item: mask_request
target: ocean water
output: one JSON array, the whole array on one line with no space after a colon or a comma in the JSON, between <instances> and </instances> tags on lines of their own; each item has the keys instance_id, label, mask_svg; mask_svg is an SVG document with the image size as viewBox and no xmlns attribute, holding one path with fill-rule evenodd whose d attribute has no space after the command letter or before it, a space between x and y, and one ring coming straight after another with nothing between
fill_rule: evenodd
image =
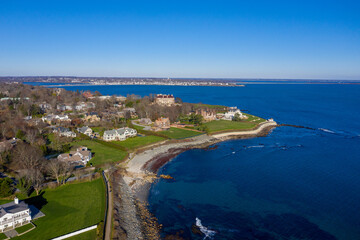
<instances>
[{"instance_id":1,"label":"ocean water","mask_svg":"<svg viewBox=\"0 0 360 240\"><path fill-rule=\"evenodd\" d=\"M240 88L211 87L149 86L77 86L65 87L69 90L97 90L104 94L136 94L144 96L153 93L171 93L185 101L236 106L245 111L266 118L272 117L279 123L301 125L312 129L285 127L276 128L266 137L229 141L218 144L216 149L212 150L197 149L184 152L160 169L160 173L171 175L175 180L159 180L151 187L149 199L150 209L163 226L163 237L173 235L183 239L326 239L360 239L360 85L326 85L304 84L297 85L275 84L256 84ZM200 233L192 230L194 225L200 227Z\"/></svg>"}]
</instances>

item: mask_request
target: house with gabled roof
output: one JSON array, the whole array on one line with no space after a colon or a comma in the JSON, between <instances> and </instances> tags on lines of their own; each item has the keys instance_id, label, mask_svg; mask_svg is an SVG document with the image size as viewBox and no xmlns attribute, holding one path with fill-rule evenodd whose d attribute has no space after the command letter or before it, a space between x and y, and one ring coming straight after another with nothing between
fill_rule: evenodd
<instances>
[{"instance_id":1,"label":"house with gabled roof","mask_svg":"<svg viewBox=\"0 0 360 240\"><path fill-rule=\"evenodd\" d=\"M101 120L99 116L96 112L89 112L91 113L86 113L85 116L84 120L88 122L97 122Z\"/></svg>"},{"instance_id":2,"label":"house with gabled roof","mask_svg":"<svg viewBox=\"0 0 360 240\"><path fill-rule=\"evenodd\" d=\"M84 134L88 136L91 136L93 134L93 130L87 126L83 126L83 127L77 129L78 132Z\"/></svg>"},{"instance_id":3,"label":"house with gabled roof","mask_svg":"<svg viewBox=\"0 0 360 240\"><path fill-rule=\"evenodd\" d=\"M242 113L237 107L230 107L228 113L227 111L224 115L224 118L222 119L227 120L232 120L235 116L237 113L238 115L241 119L247 119L247 116Z\"/></svg>"},{"instance_id":4,"label":"house with gabled roof","mask_svg":"<svg viewBox=\"0 0 360 240\"><path fill-rule=\"evenodd\" d=\"M125 127L126 128L122 128L110 130L105 131L103 136L103 140L106 141L114 141L118 140L123 141L127 139L125 138L132 137L133 137L137 135L137 131L136 130L131 128Z\"/></svg>"},{"instance_id":5,"label":"house with gabled roof","mask_svg":"<svg viewBox=\"0 0 360 240\"><path fill-rule=\"evenodd\" d=\"M151 129L154 131L161 131L170 129L170 122L169 118L166 118L162 117L155 120L154 125L155 126Z\"/></svg>"},{"instance_id":6,"label":"house with gabled roof","mask_svg":"<svg viewBox=\"0 0 360 240\"><path fill-rule=\"evenodd\" d=\"M70 153L59 154L58 159L60 161L67 162L73 164L82 164L86 165L91 159L92 158L92 154L90 150L86 147L82 146L73 151L70 151Z\"/></svg>"},{"instance_id":7,"label":"house with gabled roof","mask_svg":"<svg viewBox=\"0 0 360 240\"><path fill-rule=\"evenodd\" d=\"M12 202L0 205L0 232L4 232L13 228L21 226L28 223L32 220L31 217L31 212L28 204L27 204L23 201L19 201L19 199L15 197L14 201Z\"/></svg>"},{"instance_id":8,"label":"house with gabled roof","mask_svg":"<svg viewBox=\"0 0 360 240\"><path fill-rule=\"evenodd\" d=\"M61 136L68 137L72 137L72 138L76 137L76 133L75 133L71 131L67 128L61 127L55 127L53 130L53 132Z\"/></svg>"}]
</instances>

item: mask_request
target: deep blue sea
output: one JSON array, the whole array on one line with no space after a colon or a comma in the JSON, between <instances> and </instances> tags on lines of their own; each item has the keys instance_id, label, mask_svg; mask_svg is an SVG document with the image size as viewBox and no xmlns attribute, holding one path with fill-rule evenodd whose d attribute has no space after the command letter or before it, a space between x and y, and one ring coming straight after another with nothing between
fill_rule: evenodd
<instances>
[{"instance_id":1,"label":"deep blue sea","mask_svg":"<svg viewBox=\"0 0 360 240\"><path fill-rule=\"evenodd\" d=\"M65 87L69 90L97 90L104 94L136 94L144 96L153 93L171 93L187 102L217 104L236 106L245 111L266 118L272 117L279 123L300 125L314 129L280 127L273 130L269 136L244 140L234 140L220 143L215 150L192 150L182 153L160 169L161 173L171 175L175 180L159 180L151 188L149 199L150 209L163 225L163 236L176 235L185 239L205 239L205 234L193 234L192 229L197 217L203 226L202 231L208 233L208 239L292 239L311 239L318 240L327 239L360 240L360 85L270 84L251 84L244 87L233 88L221 87L140 86L77 86Z\"/></svg>"}]
</instances>

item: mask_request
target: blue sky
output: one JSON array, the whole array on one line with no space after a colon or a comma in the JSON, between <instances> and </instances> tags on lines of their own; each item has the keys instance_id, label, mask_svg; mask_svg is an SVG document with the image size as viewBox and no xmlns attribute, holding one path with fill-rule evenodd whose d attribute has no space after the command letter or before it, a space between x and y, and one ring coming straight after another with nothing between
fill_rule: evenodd
<instances>
[{"instance_id":1,"label":"blue sky","mask_svg":"<svg viewBox=\"0 0 360 240\"><path fill-rule=\"evenodd\" d=\"M336 79L360 79L360 1L354 1L226 1L196 1L178 0L156 1L71 1L65 0L29 1L0 1L0 76L44 75L95 76L139 77L179 77L246 78L303 78Z\"/></svg>"}]
</instances>

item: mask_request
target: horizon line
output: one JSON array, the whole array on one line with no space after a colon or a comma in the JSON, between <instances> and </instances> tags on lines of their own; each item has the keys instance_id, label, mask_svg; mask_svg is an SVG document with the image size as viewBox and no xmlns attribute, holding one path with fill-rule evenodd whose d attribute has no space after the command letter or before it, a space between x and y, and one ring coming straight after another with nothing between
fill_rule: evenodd
<instances>
[{"instance_id":1,"label":"horizon line","mask_svg":"<svg viewBox=\"0 0 360 240\"><path fill-rule=\"evenodd\" d=\"M132 76L134 77L104 76L82 76L60 75L22 75L14 76L8 75L10 76L0 76L0 78L29 78L31 77L36 78L51 77L58 78L62 77L71 78L101 78L105 79L109 78L128 79L167 79L171 80L172 79L179 80L183 79L190 80L192 79L197 80L238 80L259 81L270 81L268 80L277 81L360 81L360 79L348 79L314 78L246 78L242 77L236 78L222 77L224 78L218 77L149 77L151 76L143 77L138 77Z\"/></svg>"}]
</instances>

